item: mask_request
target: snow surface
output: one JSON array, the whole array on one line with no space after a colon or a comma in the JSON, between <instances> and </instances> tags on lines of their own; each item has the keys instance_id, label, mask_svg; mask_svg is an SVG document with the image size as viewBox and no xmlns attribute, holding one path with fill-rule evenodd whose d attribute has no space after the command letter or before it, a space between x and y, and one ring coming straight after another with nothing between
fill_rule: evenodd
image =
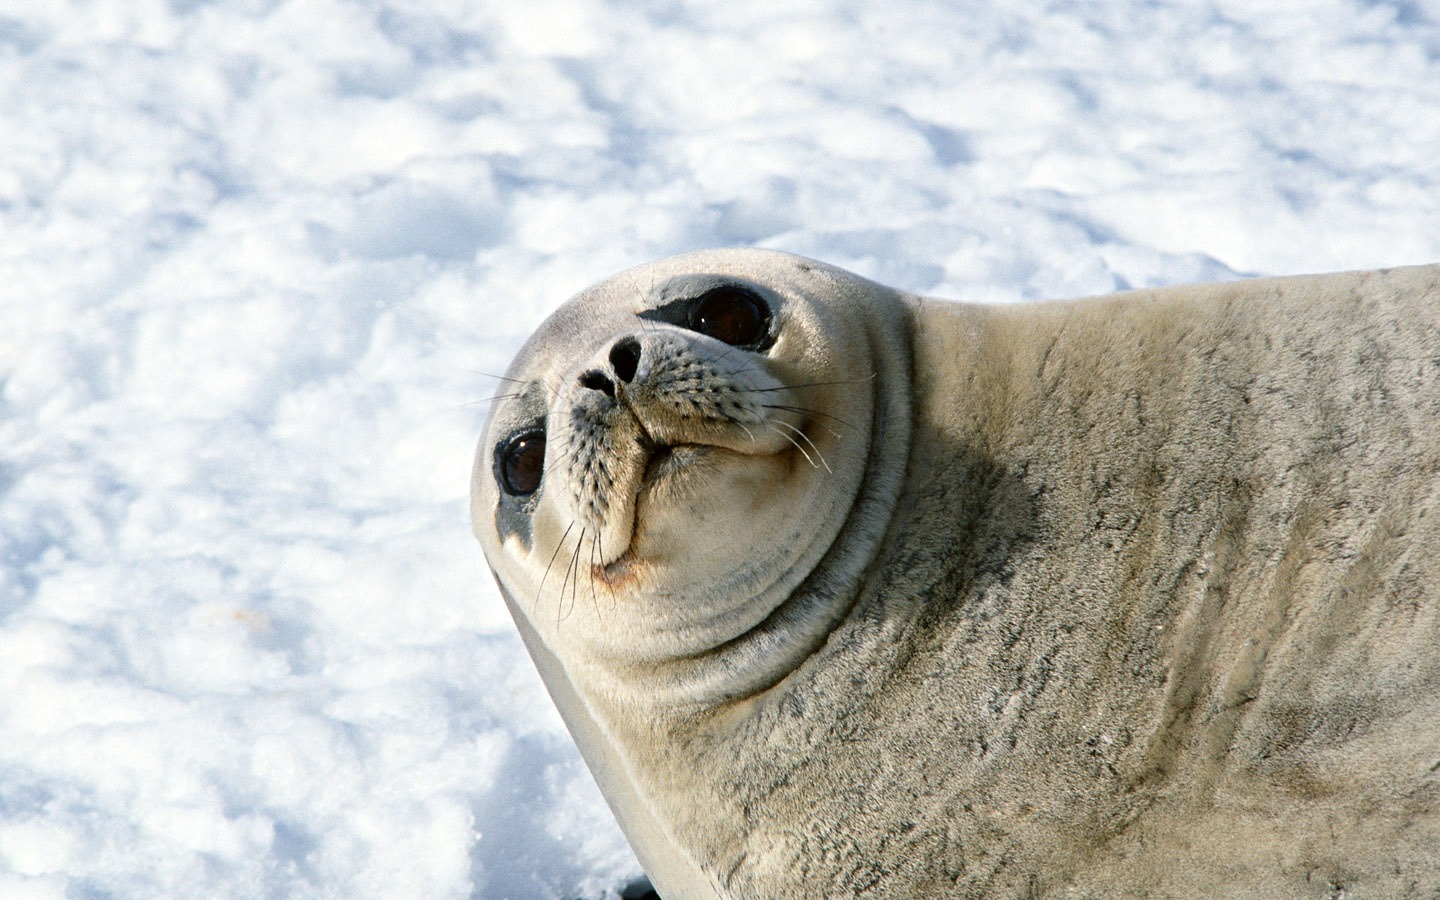
<instances>
[{"instance_id":1,"label":"snow surface","mask_svg":"<svg viewBox=\"0 0 1440 900\"><path fill-rule=\"evenodd\" d=\"M756 244L814 255L906 289L974 300L1013 301L1207 279L1392 265L1440 260L1440 10L1434 0L1173 0L936 2L593 0L0 0L0 897L611 898L640 872L543 693L468 530L465 494L472 446L510 354L549 309L583 286L630 264L703 245Z\"/></svg>"}]
</instances>

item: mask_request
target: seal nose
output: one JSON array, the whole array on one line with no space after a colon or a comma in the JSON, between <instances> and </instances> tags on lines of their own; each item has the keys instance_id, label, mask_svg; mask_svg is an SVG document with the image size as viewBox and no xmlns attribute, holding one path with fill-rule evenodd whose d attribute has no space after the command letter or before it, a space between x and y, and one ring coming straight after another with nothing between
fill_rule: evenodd
<instances>
[{"instance_id":1,"label":"seal nose","mask_svg":"<svg viewBox=\"0 0 1440 900\"><path fill-rule=\"evenodd\" d=\"M631 336L619 340L613 345L608 355L611 372L607 373L601 368L587 370L578 377L579 384L583 387L601 392L612 398L616 398L616 383L611 376L626 384L630 384L637 374L642 354L640 342Z\"/></svg>"},{"instance_id":2,"label":"seal nose","mask_svg":"<svg viewBox=\"0 0 1440 900\"><path fill-rule=\"evenodd\" d=\"M635 376L638 369L642 351L639 343L634 337L626 337L616 342L610 351L609 360L615 376L627 384L631 382Z\"/></svg>"},{"instance_id":3,"label":"seal nose","mask_svg":"<svg viewBox=\"0 0 1440 900\"><path fill-rule=\"evenodd\" d=\"M609 377L599 370L590 370L583 373L578 380L581 386L604 393L613 399L615 395L615 386Z\"/></svg>"}]
</instances>

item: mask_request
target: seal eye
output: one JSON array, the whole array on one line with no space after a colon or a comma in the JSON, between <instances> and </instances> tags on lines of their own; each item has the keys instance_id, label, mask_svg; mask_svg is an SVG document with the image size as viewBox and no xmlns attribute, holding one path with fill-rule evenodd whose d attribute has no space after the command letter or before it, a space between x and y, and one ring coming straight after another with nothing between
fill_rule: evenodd
<instances>
[{"instance_id":1,"label":"seal eye","mask_svg":"<svg viewBox=\"0 0 1440 900\"><path fill-rule=\"evenodd\" d=\"M499 448L496 458L496 466L499 483L506 493L515 496L528 496L539 488L543 474L546 439L543 431L527 431L511 437Z\"/></svg>"},{"instance_id":2,"label":"seal eye","mask_svg":"<svg viewBox=\"0 0 1440 900\"><path fill-rule=\"evenodd\" d=\"M734 346L746 347L759 344L768 334L770 313L764 302L752 292L736 286L722 286L707 292L695 300L688 320L692 330Z\"/></svg>"}]
</instances>

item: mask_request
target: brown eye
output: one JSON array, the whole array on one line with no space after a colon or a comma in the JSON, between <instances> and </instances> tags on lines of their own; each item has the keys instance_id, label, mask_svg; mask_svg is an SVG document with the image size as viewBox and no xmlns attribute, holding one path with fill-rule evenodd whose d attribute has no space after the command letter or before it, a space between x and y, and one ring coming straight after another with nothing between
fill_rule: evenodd
<instances>
[{"instance_id":1,"label":"brown eye","mask_svg":"<svg viewBox=\"0 0 1440 900\"><path fill-rule=\"evenodd\" d=\"M498 481L505 492L513 496L526 496L533 493L540 485L543 474L546 438L542 431L527 431L514 436L501 445L496 454L496 466Z\"/></svg>"},{"instance_id":2,"label":"brown eye","mask_svg":"<svg viewBox=\"0 0 1440 900\"><path fill-rule=\"evenodd\" d=\"M696 300L690 315L690 326L692 330L734 346L744 347L758 345L769 333L769 310L762 300L750 291L735 286L725 286L709 291Z\"/></svg>"}]
</instances>

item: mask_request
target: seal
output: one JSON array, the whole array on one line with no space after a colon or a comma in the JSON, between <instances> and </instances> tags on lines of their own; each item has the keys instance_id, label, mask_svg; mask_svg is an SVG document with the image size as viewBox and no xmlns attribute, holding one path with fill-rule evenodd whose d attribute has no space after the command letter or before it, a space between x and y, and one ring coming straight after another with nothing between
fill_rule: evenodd
<instances>
[{"instance_id":1,"label":"seal","mask_svg":"<svg viewBox=\"0 0 1440 900\"><path fill-rule=\"evenodd\" d=\"M1440 266L1168 288L1071 301L1002 306L944 302L906 294L811 260L762 250L691 253L627 271L565 303L520 350L480 441L472 478L472 524L537 668L655 887L665 898L1117 896L1434 897L1440 881Z\"/></svg>"}]
</instances>

